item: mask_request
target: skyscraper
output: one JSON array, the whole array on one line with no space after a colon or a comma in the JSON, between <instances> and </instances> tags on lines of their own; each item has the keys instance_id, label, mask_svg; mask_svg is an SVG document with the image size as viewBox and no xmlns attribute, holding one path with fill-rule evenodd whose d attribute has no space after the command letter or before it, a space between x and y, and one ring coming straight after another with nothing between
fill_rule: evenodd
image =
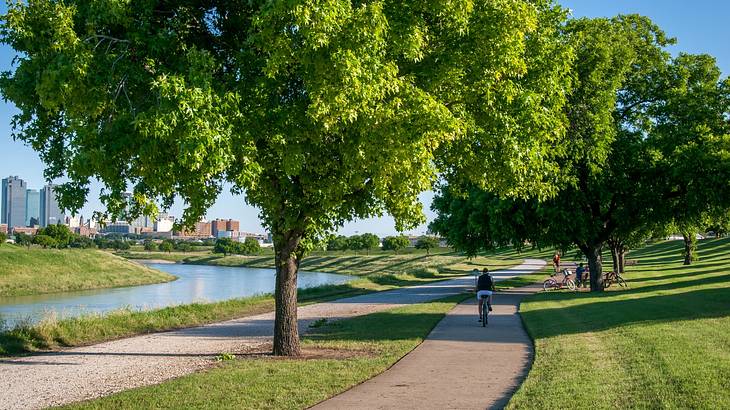
<instances>
[{"instance_id":1,"label":"skyscraper","mask_svg":"<svg viewBox=\"0 0 730 410\"><path fill-rule=\"evenodd\" d=\"M40 225L40 191L38 190L29 189L26 191L25 222L25 226Z\"/></svg>"},{"instance_id":2,"label":"skyscraper","mask_svg":"<svg viewBox=\"0 0 730 410\"><path fill-rule=\"evenodd\" d=\"M1 213L0 223L7 224L9 228L26 226L26 193L27 189L25 181L16 176L10 176L2 180L2 190L0 198L0 202Z\"/></svg>"},{"instance_id":3,"label":"skyscraper","mask_svg":"<svg viewBox=\"0 0 730 410\"><path fill-rule=\"evenodd\" d=\"M51 184L44 186L40 194L40 225L43 227L65 222L65 216L62 212L58 203L55 191L55 185Z\"/></svg>"}]
</instances>

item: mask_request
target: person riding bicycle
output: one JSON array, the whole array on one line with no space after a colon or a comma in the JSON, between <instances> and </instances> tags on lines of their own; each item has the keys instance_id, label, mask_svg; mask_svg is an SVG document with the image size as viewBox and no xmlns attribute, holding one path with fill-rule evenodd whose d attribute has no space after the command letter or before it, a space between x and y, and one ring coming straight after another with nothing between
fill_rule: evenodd
<instances>
[{"instance_id":1,"label":"person riding bicycle","mask_svg":"<svg viewBox=\"0 0 730 410\"><path fill-rule=\"evenodd\" d=\"M482 298L486 298L487 302L488 310L492 312L492 295L495 290L493 278L492 278L491 274L487 268L484 268L482 274L478 277L477 286L477 295L476 293L478 311L481 316L481 308ZM481 322L481 317L479 319Z\"/></svg>"}]
</instances>

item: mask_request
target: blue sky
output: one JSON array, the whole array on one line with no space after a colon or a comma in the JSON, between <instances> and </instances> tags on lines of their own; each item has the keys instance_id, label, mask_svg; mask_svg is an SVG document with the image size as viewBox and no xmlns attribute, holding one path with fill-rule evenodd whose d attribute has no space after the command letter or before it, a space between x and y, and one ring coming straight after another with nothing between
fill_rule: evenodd
<instances>
[{"instance_id":1,"label":"blue sky","mask_svg":"<svg viewBox=\"0 0 730 410\"><path fill-rule=\"evenodd\" d=\"M561 4L570 9L575 17L592 17L634 13L642 14L651 18L670 35L678 39L678 43L669 50L673 52L706 53L715 56L725 76L730 73L730 25L727 21L730 16L730 1L720 0L696 0L691 2L682 0L561 0ZM44 184L43 166L36 153L11 137L10 120L15 108L8 103L0 102L0 176L17 175L26 180L31 188L39 188ZM245 205L243 197L224 192L208 213L208 218L232 218L241 220L241 230L257 232L263 231L258 219L258 210ZM395 233L393 221L387 217L350 222L340 231L348 235L358 232L372 232L382 236ZM14 51L6 46L0 46L0 70L10 70ZM101 204L95 196L98 192L97 186L82 213L87 216ZM434 215L428 210L433 194L429 192L422 194L427 219L431 220ZM172 209L173 214L180 215L181 209L179 204ZM418 234L425 232L426 227L422 226L411 232ZM3 1L0 9L4 13L6 8Z\"/></svg>"}]
</instances>

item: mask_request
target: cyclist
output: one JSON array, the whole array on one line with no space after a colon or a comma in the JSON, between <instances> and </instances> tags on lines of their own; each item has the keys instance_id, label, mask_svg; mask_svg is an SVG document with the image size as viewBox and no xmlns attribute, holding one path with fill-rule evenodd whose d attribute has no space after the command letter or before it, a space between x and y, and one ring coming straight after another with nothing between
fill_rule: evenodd
<instances>
[{"instance_id":1,"label":"cyclist","mask_svg":"<svg viewBox=\"0 0 730 410\"><path fill-rule=\"evenodd\" d=\"M478 314L481 316L481 309L482 298L486 298L487 302L488 310L492 312L492 295L495 290L493 278L492 278L491 274L487 268L484 268L482 274L478 277L477 286L477 295L476 293L477 300ZM481 317L479 319L481 323Z\"/></svg>"},{"instance_id":2,"label":"cyclist","mask_svg":"<svg viewBox=\"0 0 730 410\"><path fill-rule=\"evenodd\" d=\"M583 278L586 273L587 273L583 263L581 262L578 268L577 268L575 272L576 276L576 284L579 286L583 285L581 286L585 287L585 283L583 282Z\"/></svg>"}]
</instances>

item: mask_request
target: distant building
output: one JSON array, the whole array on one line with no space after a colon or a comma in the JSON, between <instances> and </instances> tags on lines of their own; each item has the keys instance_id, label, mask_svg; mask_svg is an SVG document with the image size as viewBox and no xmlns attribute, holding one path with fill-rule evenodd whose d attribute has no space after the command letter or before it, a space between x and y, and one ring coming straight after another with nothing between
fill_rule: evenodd
<instances>
[{"instance_id":1,"label":"distant building","mask_svg":"<svg viewBox=\"0 0 730 410\"><path fill-rule=\"evenodd\" d=\"M60 223L65 223L65 217L59 205L56 192L56 186L51 184L44 186L40 193L40 225L43 227Z\"/></svg>"},{"instance_id":2,"label":"distant building","mask_svg":"<svg viewBox=\"0 0 730 410\"><path fill-rule=\"evenodd\" d=\"M161 214L153 224L153 228L154 232L163 233L167 233L173 231L174 221L174 217L166 214Z\"/></svg>"},{"instance_id":3,"label":"distant building","mask_svg":"<svg viewBox=\"0 0 730 410\"><path fill-rule=\"evenodd\" d=\"M13 235L17 234L22 233L30 235L35 235L38 231L39 228L35 227L13 227L12 230Z\"/></svg>"},{"instance_id":4,"label":"distant building","mask_svg":"<svg viewBox=\"0 0 730 410\"><path fill-rule=\"evenodd\" d=\"M0 224L0 233L8 234L8 225L6 224Z\"/></svg>"},{"instance_id":5,"label":"distant building","mask_svg":"<svg viewBox=\"0 0 730 410\"><path fill-rule=\"evenodd\" d=\"M79 235L82 236L88 237L92 237L96 236L97 232L96 228L91 228L87 226L82 225L74 229L74 232Z\"/></svg>"},{"instance_id":6,"label":"distant building","mask_svg":"<svg viewBox=\"0 0 730 410\"><path fill-rule=\"evenodd\" d=\"M67 216L65 219L65 223L68 227L72 229L80 227L83 223L83 217L79 216Z\"/></svg>"},{"instance_id":7,"label":"distant building","mask_svg":"<svg viewBox=\"0 0 730 410\"><path fill-rule=\"evenodd\" d=\"M105 233L109 233L126 234L134 233L134 228L128 223L124 221L119 221L117 222L110 222L103 226L101 232Z\"/></svg>"},{"instance_id":8,"label":"distant building","mask_svg":"<svg viewBox=\"0 0 730 410\"><path fill-rule=\"evenodd\" d=\"M26 203L27 187L25 181L16 176L10 176L2 180L0 200L0 223L7 224L9 228L26 226Z\"/></svg>"},{"instance_id":9,"label":"distant building","mask_svg":"<svg viewBox=\"0 0 730 410\"><path fill-rule=\"evenodd\" d=\"M196 223L193 231L184 230L180 232L175 232L175 236L186 238L212 238L212 223L205 221L201 221Z\"/></svg>"},{"instance_id":10,"label":"distant building","mask_svg":"<svg viewBox=\"0 0 730 410\"><path fill-rule=\"evenodd\" d=\"M25 226L31 227L39 224L40 218L40 191L36 190L28 189L26 192L26 202L25 211L26 215Z\"/></svg>"},{"instance_id":11,"label":"distant building","mask_svg":"<svg viewBox=\"0 0 730 410\"><path fill-rule=\"evenodd\" d=\"M240 221L230 219L226 220L222 219L217 219L211 222L211 233L213 237L220 238L237 238L241 235L239 233L240 227Z\"/></svg>"}]
</instances>

